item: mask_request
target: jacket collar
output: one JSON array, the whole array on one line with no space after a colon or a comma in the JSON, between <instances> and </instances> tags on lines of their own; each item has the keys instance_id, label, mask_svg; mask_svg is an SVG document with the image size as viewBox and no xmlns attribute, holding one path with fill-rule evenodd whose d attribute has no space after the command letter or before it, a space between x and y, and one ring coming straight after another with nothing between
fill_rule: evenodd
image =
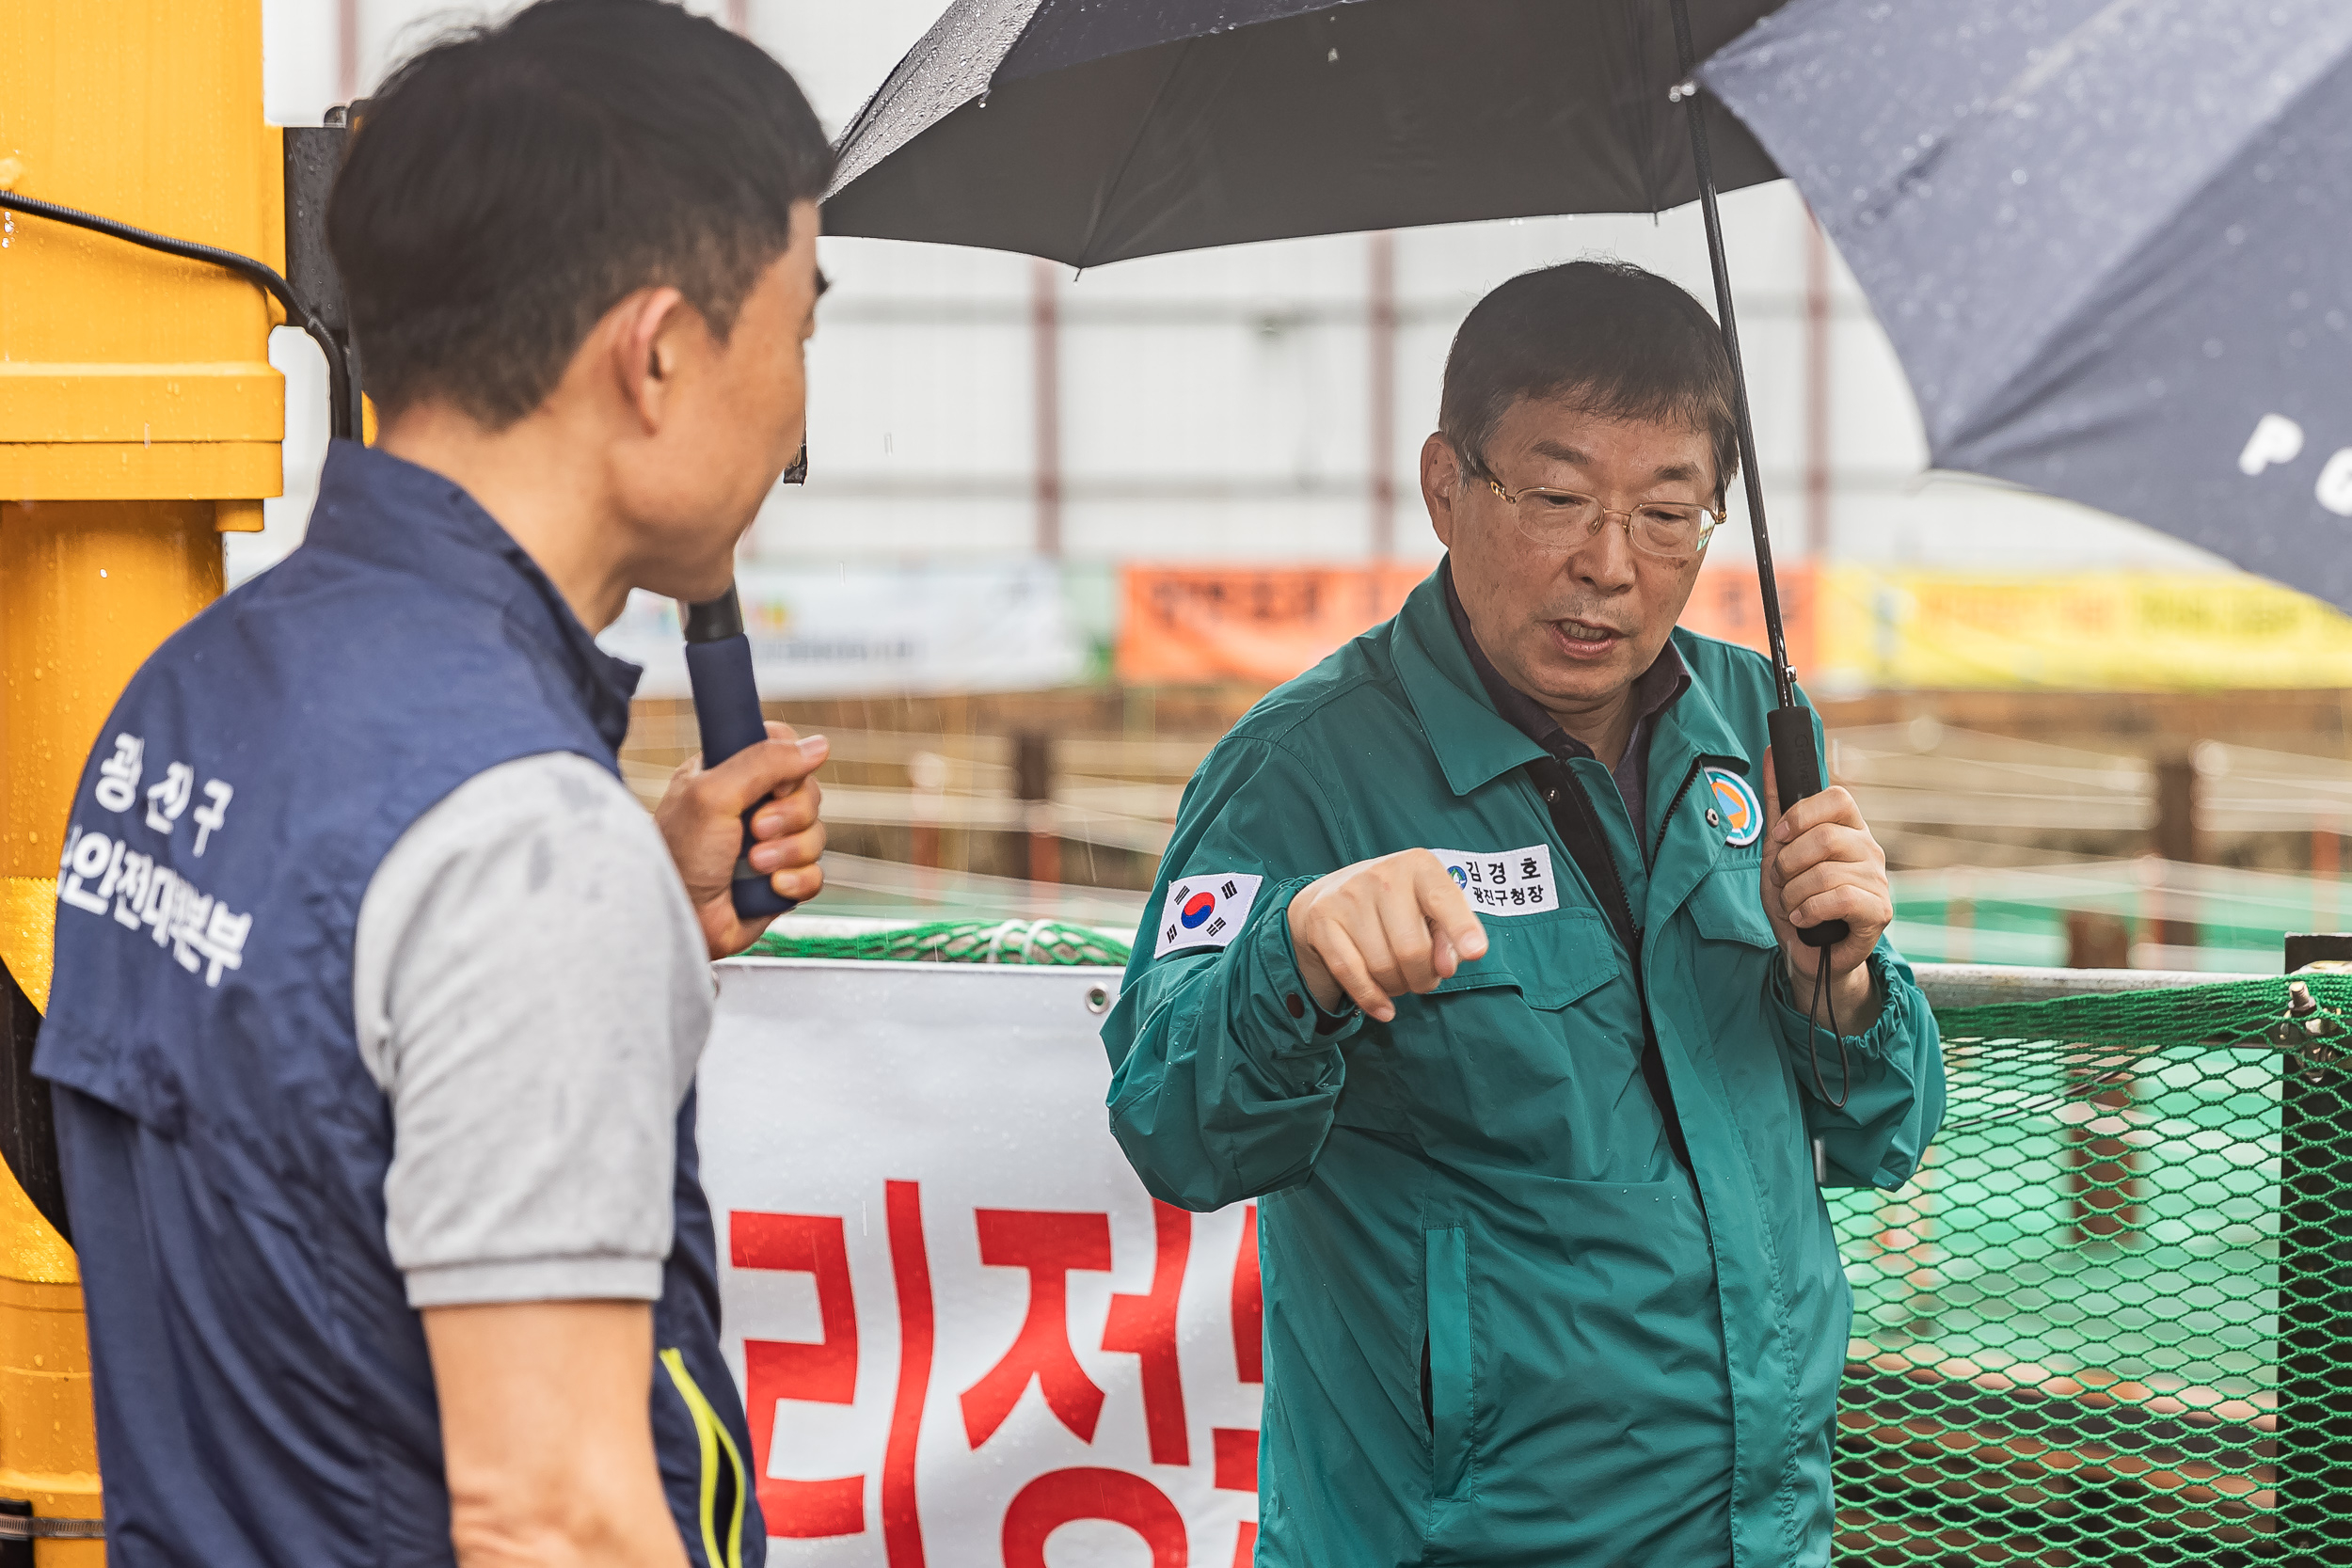
<instances>
[{"instance_id":1,"label":"jacket collar","mask_svg":"<svg viewBox=\"0 0 2352 1568\"><path fill-rule=\"evenodd\" d=\"M1712 802L1706 789L1692 786L1696 770L1703 765L1722 766L1755 778L1748 753L1706 684L1696 681L1661 716L1651 744L1645 854L1652 866L1645 905L1649 942L1656 943L1673 913L1729 852L1723 834L1705 816ZM1691 640L1692 634L1678 627L1672 635L1676 640Z\"/></svg>"},{"instance_id":2,"label":"jacket collar","mask_svg":"<svg viewBox=\"0 0 2352 1568\"><path fill-rule=\"evenodd\" d=\"M558 670L607 744L617 750L628 729L628 706L643 669L605 653L538 564L461 486L440 474L344 438L330 442L304 546L421 578L443 593L490 605L501 612L503 625Z\"/></svg>"},{"instance_id":3,"label":"jacket collar","mask_svg":"<svg viewBox=\"0 0 2352 1568\"><path fill-rule=\"evenodd\" d=\"M1760 790L1761 783L1745 746L1705 684L1692 680L1678 699L1659 713L1651 751L1652 780L1655 784L1671 776L1677 784L1693 760L1721 764L1751 777ZM1677 645L1692 640L1693 634L1678 626L1671 635Z\"/></svg>"},{"instance_id":4,"label":"jacket collar","mask_svg":"<svg viewBox=\"0 0 2352 1568\"><path fill-rule=\"evenodd\" d=\"M1722 833L1706 822L1707 793L1688 787L1701 766L1722 766L1752 778L1761 794L1761 780L1739 736L1705 683L1695 681L1680 699L1662 713L1651 743L1649 785L1644 852L1654 867L1647 898L1651 928L1662 927L1665 919L1727 851ZM1678 627L1672 635L1679 641L1693 635ZM1688 799L1693 792L1701 797L1695 804Z\"/></svg>"},{"instance_id":5,"label":"jacket collar","mask_svg":"<svg viewBox=\"0 0 2352 1568\"><path fill-rule=\"evenodd\" d=\"M1450 557L1440 562L1438 573L1450 621L1480 683L1498 713L1557 757L1595 757L1592 748L1569 734L1537 701L1510 685L1480 647L1451 577ZM1677 700L1692 682L1686 664L1671 638L1632 687L1637 714L1629 739L1628 754L1638 759L1645 754L1648 733L1658 714Z\"/></svg>"},{"instance_id":6,"label":"jacket collar","mask_svg":"<svg viewBox=\"0 0 2352 1568\"><path fill-rule=\"evenodd\" d=\"M1543 747L1497 711L1453 626L1439 574L1434 573L1412 591L1398 616L1391 648L1399 678L1452 791L1463 797L1503 774L1547 756Z\"/></svg>"},{"instance_id":7,"label":"jacket collar","mask_svg":"<svg viewBox=\"0 0 2352 1568\"><path fill-rule=\"evenodd\" d=\"M1458 798L1548 753L1536 740L1499 711L1454 626L1445 597L1446 562L1412 592L1397 618L1393 655L1400 679L1450 785ZM1661 790L1672 796L1694 760L1720 760L1745 773L1752 771L1743 747L1705 686L1680 674L1673 696L1650 715L1649 795L1656 810ZM1676 667L1688 670L1681 641L1690 635L1677 627L1668 649Z\"/></svg>"}]
</instances>

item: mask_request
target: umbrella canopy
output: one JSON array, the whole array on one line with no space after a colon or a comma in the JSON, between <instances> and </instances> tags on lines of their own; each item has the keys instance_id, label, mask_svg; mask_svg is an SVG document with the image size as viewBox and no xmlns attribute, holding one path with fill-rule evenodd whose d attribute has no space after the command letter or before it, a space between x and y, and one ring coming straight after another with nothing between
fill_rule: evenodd
<instances>
[{"instance_id":1,"label":"umbrella canopy","mask_svg":"<svg viewBox=\"0 0 2352 1568\"><path fill-rule=\"evenodd\" d=\"M1665 0L957 0L898 66L848 129L824 219L829 232L1021 250L1079 266L1171 251L1283 237L1537 214L1660 211L1697 198L1686 116L1667 97L1682 74ZM1716 185L1731 189L1778 176L1739 123L1708 104ZM1688 0L1693 44L1701 55L1735 36L1780 0Z\"/></svg>"},{"instance_id":2,"label":"umbrella canopy","mask_svg":"<svg viewBox=\"0 0 2352 1568\"><path fill-rule=\"evenodd\" d=\"M1935 466L1996 476L2143 522L2352 610L2352 6L2331 0L1976 0L1888 6L1878 0L1797 0L1707 63L1700 78L1737 111L1800 186L1871 300L1915 389Z\"/></svg>"}]
</instances>

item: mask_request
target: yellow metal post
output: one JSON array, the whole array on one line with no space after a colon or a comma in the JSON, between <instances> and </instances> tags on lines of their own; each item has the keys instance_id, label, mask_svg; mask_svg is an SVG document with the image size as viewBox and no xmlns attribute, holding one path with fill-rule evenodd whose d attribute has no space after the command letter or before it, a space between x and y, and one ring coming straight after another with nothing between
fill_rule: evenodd
<instances>
[{"instance_id":1,"label":"yellow metal post","mask_svg":"<svg viewBox=\"0 0 2352 1568\"><path fill-rule=\"evenodd\" d=\"M222 590L220 531L259 528L261 499L280 493L283 381L266 361L275 309L254 286L223 272L37 218L0 214L0 964L36 1008L48 1007L56 866L80 766L129 676L161 641ZM279 135L262 120L261 0L9 0L7 47L0 50L0 187L257 257L283 270L283 209ZM72 1253L5 1170L0 1170L0 1497L30 1498L38 1516L88 1519L101 1512L78 1275ZM44 1538L35 1545L40 1568L96 1568L103 1543Z\"/></svg>"}]
</instances>

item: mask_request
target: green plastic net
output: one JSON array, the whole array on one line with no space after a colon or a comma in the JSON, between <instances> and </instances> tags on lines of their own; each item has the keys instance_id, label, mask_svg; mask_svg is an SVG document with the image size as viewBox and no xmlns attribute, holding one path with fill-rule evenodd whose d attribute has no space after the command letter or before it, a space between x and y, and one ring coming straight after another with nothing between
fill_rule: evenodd
<instances>
[{"instance_id":1,"label":"green plastic net","mask_svg":"<svg viewBox=\"0 0 2352 1568\"><path fill-rule=\"evenodd\" d=\"M747 951L754 957L843 959L1125 967L1132 948L1127 941L1089 927L1045 919L1030 920L938 922L839 933L820 933L771 929Z\"/></svg>"},{"instance_id":2,"label":"green plastic net","mask_svg":"<svg viewBox=\"0 0 2352 1568\"><path fill-rule=\"evenodd\" d=\"M2316 975L1939 1010L1950 1095L1946 1123L1919 1175L1899 1194L1836 1188L1828 1196L1856 1304L1836 1443L1838 1561L1908 1565L2352 1564L2352 974ZM755 950L775 956L1121 965L1128 944L1097 929L1057 923L970 921L830 936L770 937Z\"/></svg>"},{"instance_id":3,"label":"green plastic net","mask_svg":"<svg viewBox=\"0 0 2352 1568\"><path fill-rule=\"evenodd\" d=\"M2352 1087L2334 1062L2352 1043L2352 975L2321 975L1939 1011L1950 1088L1948 1117L1922 1172L1899 1195L1840 1190L1829 1197L1855 1294L1855 1322L1836 1444L1839 1560L1909 1564L2157 1564L2352 1561L2352 1283L2342 1215L2352 1194Z\"/></svg>"}]
</instances>

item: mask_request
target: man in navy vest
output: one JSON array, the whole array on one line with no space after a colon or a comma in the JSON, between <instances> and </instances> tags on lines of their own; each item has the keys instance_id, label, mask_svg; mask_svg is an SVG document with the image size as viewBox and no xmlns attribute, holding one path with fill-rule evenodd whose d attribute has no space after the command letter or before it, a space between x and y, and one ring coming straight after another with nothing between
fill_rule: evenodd
<instances>
[{"instance_id":1,"label":"man in navy vest","mask_svg":"<svg viewBox=\"0 0 2352 1568\"><path fill-rule=\"evenodd\" d=\"M36 1069L51 1081L87 1296L113 1568L535 1563L736 1566L765 1557L743 1413L719 1346L714 1226L696 1178L692 1079L711 1013L708 962L751 942L727 897L744 809L760 802L751 860L788 897L817 892L818 740L774 737L707 772L690 764L650 819L617 776L635 671L594 645L633 588L696 600L726 589L736 545L802 440L818 209L832 163L818 119L783 69L743 40L656 0L544 0L501 25L449 37L393 72L356 135L328 223L382 426L375 448L336 443L302 548L176 633L135 676L105 725L78 793L60 879L55 982Z\"/></svg>"}]
</instances>

